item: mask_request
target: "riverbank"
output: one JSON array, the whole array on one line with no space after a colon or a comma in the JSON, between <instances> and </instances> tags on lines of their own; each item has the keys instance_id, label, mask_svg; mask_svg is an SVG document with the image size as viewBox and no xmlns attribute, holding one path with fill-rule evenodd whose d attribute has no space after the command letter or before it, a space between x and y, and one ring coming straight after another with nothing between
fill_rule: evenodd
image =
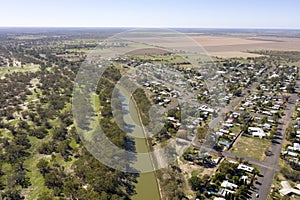
<instances>
[{"instance_id":1,"label":"riverbank","mask_svg":"<svg viewBox=\"0 0 300 200\"><path fill-rule=\"evenodd\" d=\"M131 94L130 94L123 88L119 87L120 95L124 97L122 103L123 104L124 118L125 123L132 126L131 132L127 133L133 140L135 144L135 151L138 153L144 153L149 151L148 143L144 137L145 133L145 130L142 124L141 118L138 107L135 101L131 98ZM158 185L157 178L154 169L153 164L153 171L146 173L140 173L137 179L137 183L135 185L136 194L132 196L132 200L141 200L139 199L148 200L152 200L161 199L161 194L160 189ZM146 163L153 163L152 158L149 154L149 157ZM143 138L138 138L133 136L139 136L143 134ZM139 157L137 157L137 163L139 163Z\"/></svg>"},{"instance_id":2,"label":"riverbank","mask_svg":"<svg viewBox=\"0 0 300 200\"><path fill-rule=\"evenodd\" d=\"M153 165L154 172L153 170L153 172L155 176L157 186L159 190L160 199L163 199L162 194L161 185L160 187L159 179L158 179L155 167L155 163L157 167L158 165L157 166L157 161L152 155L154 154L149 154L149 156ZM148 138L148 135L146 131L142 121L141 112L134 98L131 98L131 99L135 106L137 108L139 121L142 126L143 132L145 137ZM147 147L148 152L150 152L152 151L151 144L148 139L145 139L145 140Z\"/></svg>"}]
</instances>

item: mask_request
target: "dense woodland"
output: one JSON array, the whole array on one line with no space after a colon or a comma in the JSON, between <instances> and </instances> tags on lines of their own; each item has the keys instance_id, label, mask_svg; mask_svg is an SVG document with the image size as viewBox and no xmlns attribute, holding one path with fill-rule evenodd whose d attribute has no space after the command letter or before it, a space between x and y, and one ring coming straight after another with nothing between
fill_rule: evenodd
<instances>
[{"instance_id":1,"label":"dense woodland","mask_svg":"<svg viewBox=\"0 0 300 200\"><path fill-rule=\"evenodd\" d=\"M56 55L66 53L66 49L87 49L95 47L95 43L71 42L74 36L68 37L62 33L57 37L51 36L39 39L20 39L18 35L8 40L8 33L1 36L2 44L0 50L1 65L4 71L3 76L0 80L1 101L0 106L0 129L1 133L0 138L0 199L9 199L13 200L24 199L38 199L42 200L53 199L113 199L128 199L135 192L131 182L135 180L134 176L107 167L93 157L83 145L74 126L71 108L72 95L76 74L85 56L81 53L76 54L76 59L68 59ZM111 69L106 72L105 79L101 80L98 88L101 111L104 118L100 120L101 127L107 130L108 136L115 144L121 147L125 146L124 134L111 119L112 115L107 99L111 93L111 87L114 87L113 82L119 78L118 72ZM18 69L22 69L24 64L35 64L40 66L37 71L18 72ZM13 60L17 60L22 63L21 66L14 66ZM40 38L36 34L34 37Z\"/></svg>"}]
</instances>

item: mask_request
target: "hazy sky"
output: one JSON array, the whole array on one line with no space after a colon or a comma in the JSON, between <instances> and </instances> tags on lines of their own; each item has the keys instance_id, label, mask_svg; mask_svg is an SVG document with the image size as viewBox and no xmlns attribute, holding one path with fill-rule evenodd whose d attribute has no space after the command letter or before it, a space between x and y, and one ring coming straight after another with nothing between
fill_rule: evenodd
<instances>
[{"instance_id":1,"label":"hazy sky","mask_svg":"<svg viewBox=\"0 0 300 200\"><path fill-rule=\"evenodd\" d=\"M71 27L184 27L207 28L300 28L300 0L180 0L109 0L105 1L101 0L0 0L1 5L0 18L0 26L16 26Z\"/></svg>"}]
</instances>

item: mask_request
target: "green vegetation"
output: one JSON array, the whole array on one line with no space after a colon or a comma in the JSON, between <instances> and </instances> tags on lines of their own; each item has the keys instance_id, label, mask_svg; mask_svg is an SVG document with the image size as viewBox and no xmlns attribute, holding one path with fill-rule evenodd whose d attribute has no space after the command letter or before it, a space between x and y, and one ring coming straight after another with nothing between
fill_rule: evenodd
<instances>
[{"instance_id":1,"label":"green vegetation","mask_svg":"<svg viewBox=\"0 0 300 200\"><path fill-rule=\"evenodd\" d=\"M137 88L133 95L132 95L135 101L136 102L141 114L142 122L144 125L148 125L150 122L149 111L151 107L151 103L148 99L144 90L140 88Z\"/></svg>"}]
</instances>

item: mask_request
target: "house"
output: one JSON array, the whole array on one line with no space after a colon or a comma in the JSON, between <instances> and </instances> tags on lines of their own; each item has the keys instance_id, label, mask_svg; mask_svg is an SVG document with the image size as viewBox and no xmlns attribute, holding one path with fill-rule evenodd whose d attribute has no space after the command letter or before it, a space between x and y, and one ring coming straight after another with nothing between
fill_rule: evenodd
<instances>
[{"instance_id":1,"label":"house","mask_svg":"<svg viewBox=\"0 0 300 200\"><path fill-rule=\"evenodd\" d=\"M254 105L253 104L253 102L250 102L248 101L244 103L243 106L246 107Z\"/></svg>"},{"instance_id":2,"label":"house","mask_svg":"<svg viewBox=\"0 0 300 200\"><path fill-rule=\"evenodd\" d=\"M177 122L175 118L173 117L169 117L167 118L169 121L176 122Z\"/></svg>"},{"instance_id":3,"label":"house","mask_svg":"<svg viewBox=\"0 0 300 200\"><path fill-rule=\"evenodd\" d=\"M233 124L229 123L223 123L224 128L225 127L229 127L228 128L235 126Z\"/></svg>"},{"instance_id":4,"label":"house","mask_svg":"<svg viewBox=\"0 0 300 200\"><path fill-rule=\"evenodd\" d=\"M234 189L234 190L238 188L238 186L237 185L230 182L226 180L224 180L221 185L221 187L225 188Z\"/></svg>"},{"instance_id":5,"label":"house","mask_svg":"<svg viewBox=\"0 0 300 200\"><path fill-rule=\"evenodd\" d=\"M158 105L160 106L164 105L164 102L159 102Z\"/></svg>"},{"instance_id":6,"label":"house","mask_svg":"<svg viewBox=\"0 0 300 200\"><path fill-rule=\"evenodd\" d=\"M294 151L299 151L300 153L300 144L298 143L294 143L293 146Z\"/></svg>"},{"instance_id":7,"label":"house","mask_svg":"<svg viewBox=\"0 0 300 200\"><path fill-rule=\"evenodd\" d=\"M244 107L240 107L239 110L244 111L246 109Z\"/></svg>"},{"instance_id":8,"label":"house","mask_svg":"<svg viewBox=\"0 0 300 200\"><path fill-rule=\"evenodd\" d=\"M279 112L275 110L271 110L270 113L273 114L275 114Z\"/></svg>"},{"instance_id":9,"label":"house","mask_svg":"<svg viewBox=\"0 0 300 200\"><path fill-rule=\"evenodd\" d=\"M271 108L274 110L279 110L280 109L280 105L275 105Z\"/></svg>"},{"instance_id":10,"label":"house","mask_svg":"<svg viewBox=\"0 0 300 200\"><path fill-rule=\"evenodd\" d=\"M239 179L241 180L245 181L244 182L248 180L248 176L244 175Z\"/></svg>"},{"instance_id":11,"label":"house","mask_svg":"<svg viewBox=\"0 0 300 200\"><path fill-rule=\"evenodd\" d=\"M263 118L259 117L254 117L255 120L261 120Z\"/></svg>"},{"instance_id":12,"label":"house","mask_svg":"<svg viewBox=\"0 0 300 200\"><path fill-rule=\"evenodd\" d=\"M280 195L282 196L294 194L300 196L300 190L298 189L292 188L290 184L289 185L288 181L282 181L281 184L283 188L280 190L279 191ZM298 188L299 183L297 186Z\"/></svg>"},{"instance_id":13,"label":"house","mask_svg":"<svg viewBox=\"0 0 300 200\"><path fill-rule=\"evenodd\" d=\"M230 148L231 144L227 142L221 141L219 141L219 144L224 146L228 148Z\"/></svg>"},{"instance_id":14,"label":"house","mask_svg":"<svg viewBox=\"0 0 300 200\"><path fill-rule=\"evenodd\" d=\"M266 136L266 134L261 128L255 127L249 127L248 130L252 135L252 136L257 137L255 136L262 138Z\"/></svg>"},{"instance_id":15,"label":"house","mask_svg":"<svg viewBox=\"0 0 300 200\"><path fill-rule=\"evenodd\" d=\"M266 122L263 126L263 128L268 129L266 130L270 130L272 126L273 125L271 125L267 123Z\"/></svg>"},{"instance_id":16,"label":"house","mask_svg":"<svg viewBox=\"0 0 300 200\"><path fill-rule=\"evenodd\" d=\"M234 118L238 118L240 115L240 113L234 112L231 114L233 117Z\"/></svg>"},{"instance_id":17,"label":"house","mask_svg":"<svg viewBox=\"0 0 300 200\"><path fill-rule=\"evenodd\" d=\"M224 198L220 197L216 197L212 200L227 200Z\"/></svg>"},{"instance_id":18,"label":"house","mask_svg":"<svg viewBox=\"0 0 300 200\"><path fill-rule=\"evenodd\" d=\"M216 135L221 136L223 136L223 133L221 132L216 132Z\"/></svg>"},{"instance_id":19,"label":"house","mask_svg":"<svg viewBox=\"0 0 300 200\"><path fill-rule=\"evenodd\" d=\"M226 121L226 123L230 123L229 124L233 122L234 120L234 118L233 117L229 117Z\"/></svg>"},{"instance_id":20,"label":"house","mask_svg":"<svg viewBox=\"0 0 300 200\"><path fill-rule=\"evenodd\" d=\"M205 112L213 113L214 111L214 109L210 108L205 105L202 105L199 109L202 111L207 111Z\"/></svg>"},{"instance_id":21,"label":"house","mask_svg":"<svg viewBox=\"0 0 300 200\"><path fill-rule=\"evenodd\" d=\"M230 194L228 193L234 194L235 192L231 190L225 189L221 188L223 189L219 189L221 190L217 193L220 195L224 197L228 194Z\"/></svg>"},{"instance_id":22,"label":"house","mask_svg":"<svg viewBox=\"0 0 300 200\"><path fill-rule=\"evenodd\" d=\"M287 151L283 153L285 153L285 155L288 155L293 157L297 157L298 155L298 154L294 152Z\"/></svg>"},{"instance_id":23,"label":"house","mask_svg":"<svg viewBox=\"0 0 300 200\"><path fill-rule=\"evenodd\" d=\"M230 131L222 129L221 129L218 131L226 134L229 134Z\"/></svg>"},{"instance_id":24,"label":"house","mask_svg":"<svg viewBox=\"0 0 300 200\"><path fill-rule=\"evenodd\" d=\"M262 111L262 114L266 114L267 115L272 116L272 113L268 111Z\"/></svg>"},{"instance_id":25,"label":"house","mask_svg":"<svg viewBox=\"0 0 300 200\"><path fill-rule=\"evenodd\" d=\"M166 99L162 100L166 103L168 103L172 101L169 99Z\"/></svg>"},{"instance_id":26,"label":"house","mask_svg":"<svg viewBox=\"0 0 300 200\"><path fill-rule=\"evenodd\" d=\"M250 167L246 165L242 164L240 164L237 169L243 170L248 172L253 173L251 172L255 169L252 167Z\"/></svg>"}]
</instances>

